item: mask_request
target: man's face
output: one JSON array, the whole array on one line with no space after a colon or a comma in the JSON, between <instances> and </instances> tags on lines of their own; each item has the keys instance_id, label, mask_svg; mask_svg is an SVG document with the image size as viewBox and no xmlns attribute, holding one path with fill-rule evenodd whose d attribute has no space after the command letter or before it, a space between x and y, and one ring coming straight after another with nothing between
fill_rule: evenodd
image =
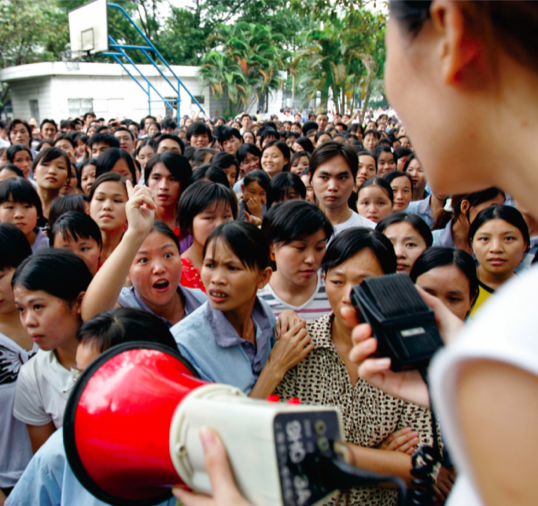
<instances>
[{"instance_id":1,"label":"man's face","mask_svg":"<svg viewBox=\"0 0 538 506\"><path fill-rule=\"evenodd\" d=\"M326 128L328 123L328 119L326 115L322 114L319 114L316 119L317 125L318 123L319 129L320 131L324 131Z\"/></svg>"},{"instance_id":2,"label":"man's face","mask_svg":"<svg viewBox=\"0 0 538 506\"><path fill-rule=\"evenodd\" d=\"M94 120L95 122L96 117L95 115L89 115L86 117L85 124L87 128Z\"/></svg>"},{"instance_id":3,"label":"man's face","mask_svg":"<svg viewBox=\"0 0 538 506\"><path fill-rule=\"evenodd\" d=\"M245 131L248 130L252 121L250 117L246 116L244 116L241 121L241 124L243 128Z\"/></svg>"},{"instance_id":4,"label":"man's face","mask_svg":"<svg viewBox=\"0 0 538 506\"><path fill-rule=\"evenodd\" d=\"M114 133L114 136L119 140L120 144L120 148L126 150L131 156L134 150L134 142L130 133L124 130L119 130Z\"/></svg>"},{"instance_id":5,"label":"man's face","mask_svg":"<svg viewBox=\"0 0 538 506\"><path fill-rule=\"evenodd\" d=\"M108 144L103 143L101 142L97 142L99 143L94 143L91 148L91 157L93 158L97 158L105 151L109 148Z\"/></svg>"},{"instance_id":6,"label":"man's face","mask_svg":"<svg viewBox=\"0 0 538 506\"><path fill-rule=\"evenodd\" d=\"M292 125L290 131L293 132L298 133L300 135L302 132L301 126L293 124L295 125Z\"/></svg>"},{"instance_id":7,"label":"man's face","mask_svg":"<svg viewBox=\"0 0 538 506\"><path fill-rule=\"evenodd\" d=\"M343 157L339 155L323 163L317 167L312 177L311 182L316 197L321 206L330 209L337 209L346 205L351 195L354 185L353 176L347 163Z\"/></svg>"},{"instance_id":8,"label":"man's face","mask_svg":"<svg viewBox=\"0 0 538 506\"><path fill-rule=\"evenodd\" d=\"M157 154L160 154L166 151L173 151L182 154L181 148L179 144L175 141L172 139L163 139L159 144L157 150Z\"/></svg>"},{"instance_id":9,"label":"man's face","mask_svg":"<svg viewBox=\"0 0 538 506\"><path fill-rule=\"evenodd\" d=\"M41 134L43 139L54 139L56 135L57 131L57 129L55 125L47 122L42 125L41 130Z\"/></svg>"}]
</instances>

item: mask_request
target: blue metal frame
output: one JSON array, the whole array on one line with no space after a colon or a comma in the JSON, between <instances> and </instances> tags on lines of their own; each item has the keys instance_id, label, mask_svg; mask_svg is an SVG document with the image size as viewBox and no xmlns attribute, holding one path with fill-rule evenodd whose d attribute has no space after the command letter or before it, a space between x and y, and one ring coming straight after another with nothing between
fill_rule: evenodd
<instances>
[{"instance_id":1,"label":"blue metal frame","mask_svg":"<svg viewBox=\"0 0 538 506\"><path fill-rule=\"evenodd\" d=\"M151 114L151 103L156 102L162 102L173 112L175 112L178 124L180 119L180 105L181 99L180 92L181 86L186 91L193 101L205 115L204 109L183 83L150 40L144 34L125 10L119 5L112 3L108 3L108 7L117 9L123 14L146 42L147 46L127 45L123 45L116 43L113 38L109 36L110 43L109 47L115 51L102 53L103 55L112 57L140 87L148 97L148 102L149 114ZM151 64L157 69L159 73L170 86L177 96L177 100L169 99L164 98L161 94L136 65L126 51L128 50L136 50L141 51ZM175 86L168 77L162 72L157 63L147 52L152 51L170 72L177 82ZM127 68L127 64L122 59L124 58L133 67L148 85L147 90L132 72ZM152 100L151 95L152 88L159 98ZM174 101L176 104L176 111L172 105Z\"/></svg>"}]
</instances>

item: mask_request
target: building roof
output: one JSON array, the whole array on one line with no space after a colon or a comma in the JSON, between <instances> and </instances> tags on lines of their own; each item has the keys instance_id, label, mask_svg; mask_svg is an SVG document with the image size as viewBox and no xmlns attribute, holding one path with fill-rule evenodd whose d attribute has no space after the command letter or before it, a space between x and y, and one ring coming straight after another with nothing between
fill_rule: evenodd
<instances>
[{"instance_id":1,"label":"building roof","mask_svg":"<svg viewBox=\"0 0 538 506\"><path fill-rule=\"evenodd\" d=\"M40 77L68 75L69 76L126 76L128 75L122 67L116 63L102 63L78 62L79 70L68 70L67 66L65 62L42 62L10 67L0 70L0 81L7 82ZM184 66L174 65L170 67L179 78L192 77L196 77L199 67L195 66ZM159 72L153 65L147 64L141 64L136 66L148 77L159 76ZM129 63L127 67L136 77L138 73ZM166 76L171 76L170 70L160 67Z\"/></svg>"}]
</instances>

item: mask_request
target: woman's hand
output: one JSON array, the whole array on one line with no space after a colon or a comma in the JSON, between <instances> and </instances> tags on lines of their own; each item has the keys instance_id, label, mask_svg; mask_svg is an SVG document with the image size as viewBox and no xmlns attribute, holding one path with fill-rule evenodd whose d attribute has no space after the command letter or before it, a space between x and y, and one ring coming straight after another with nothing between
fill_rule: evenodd
<instances>
[{"instance_id":1,"label":"woman's hand","mask_svg":"<svg viewBox=\"0 0 538 506\"><path fill-rule=\"evenodd\" d=\"M262 218L263 205L261 201L258 197L252 197L245 202L247 208L250 214L255 217L261 220Z\"/></svg>"},{"instance_id":2,"label":"woman's hand","mask_svg":"<svg viewBox=\"0 0 538 506\"><path fill-rule=\"evenodd\" d=\"M453 468L447 468L441 465L439 472L436 483L434 486L435 495L435 499L434 506L443 506L450 493L455 481L456 477L455 473Z\"/></svg>"},{"instance_id":3,"label":"woman's hand","mask_svg":"<svg viewBox=\"0 0 538 506\"><path fill-rule=\"evenodd\" d=\"M284 310L279 316L276 321L275 328L275 336L277 340L286 332L294 326L301 323L303 327L306 327L306 320L305 320L292 310Z\"/></svg>"},{"instance_id":4,"label":"woman's hand","mask_svg":"<svg viewBox=\"0 0 538 506\"><path fill-rule=\"evenodd\" d=\"M303 321L294 325L278 339L269 356L266 367L274 370L276 374L281 380L289 369L295 366L307 356L309 352L313 350L315 346L311 342L311 338L304 327Z\"/></svg>"},{"instance_id":5,"label":"woman's hand","mask_svg":"<svg viewBox=\"0 0 538 506\"><path fill-rule=\"evenodd\" d=\"M416 446L419 442L418 433L412 431L412 429L407 427L394 432L387 439L377 446L379 449L391 451L396 451L410 455L413 455L416 449Z\"/></svg>"},{"instance_id":6,"label":"woman's hand","mask_svg":"<svg viewBox=\"0 0 538 506\"><path fill-rule=\"evenodd\" d=\"M129 199L126 204L125 208L128 225L128 230L144 237L148 235L152 227L154 222L156 205L153 199L150 189L145 186L138 185L133 188L132 183L128 180L126 183Z\"/></svg>"},{"instance_id":7,"label":"woman's hand","mask_svg":"<svg viewBox=\"0 0 538 506\"><path fill-rule=\"evenodd\" d=\"M216 433L212 429L204 428L200 428L200 436L204 450L205 465L210 481L213 493L212 497L198 494L188 491L180 485L173 488L173 494L177 498L186 506L251 506L249 502L244 498L237 487L224 445Z\"/></svg>"},{"instance_id":8,"label":"woman's hand","mask_svg":"<svg viewBox=\"0 0 538 506\"><path fill-rule=\"evenodd\" d=\"M244 212L245 216L245 221L254 225L258 227L260 227L262 223L262 219L252 215L246 211Z\"/></svg>"}]
</instances>

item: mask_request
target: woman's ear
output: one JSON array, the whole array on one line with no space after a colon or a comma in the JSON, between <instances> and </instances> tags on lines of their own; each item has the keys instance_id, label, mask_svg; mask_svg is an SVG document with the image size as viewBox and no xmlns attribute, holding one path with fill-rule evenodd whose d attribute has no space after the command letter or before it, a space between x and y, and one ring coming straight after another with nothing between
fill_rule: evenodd
<instances>
[{"instance_id":1,"label":"woman's ear","mask_svg":"<svg viewBox=\"0 0 538 506\"><path fill-rule=\"evenodd\" d=\"M460 207L461 214L467 216L467 214L471 206L470 207L470 202L467 200L462 200Z\"/></svg>"},{"instance_id":2,"label":"woman's ear","mask_svg":"<svg viewBox=\"0 0 538 506\"><path fill-rule=\"evenodd\" d=\"M81 313L81 308L82 302L86 292L84 291L78 295L75 305L75 308L78 315L82 314Z\"/></svg>"},{"instance_id":3,"label":"woman's ear","mask_svg":"<svg viewBox=\"0 0 538 506\"><path fill-rule=\"evenodd\" d=\"M271 267L267 267L264 271L260 273L260 279L258 283L257 288L260 289L264 288L270 280L272 273L272 269Z\"/></svg>"}]
</instances>

